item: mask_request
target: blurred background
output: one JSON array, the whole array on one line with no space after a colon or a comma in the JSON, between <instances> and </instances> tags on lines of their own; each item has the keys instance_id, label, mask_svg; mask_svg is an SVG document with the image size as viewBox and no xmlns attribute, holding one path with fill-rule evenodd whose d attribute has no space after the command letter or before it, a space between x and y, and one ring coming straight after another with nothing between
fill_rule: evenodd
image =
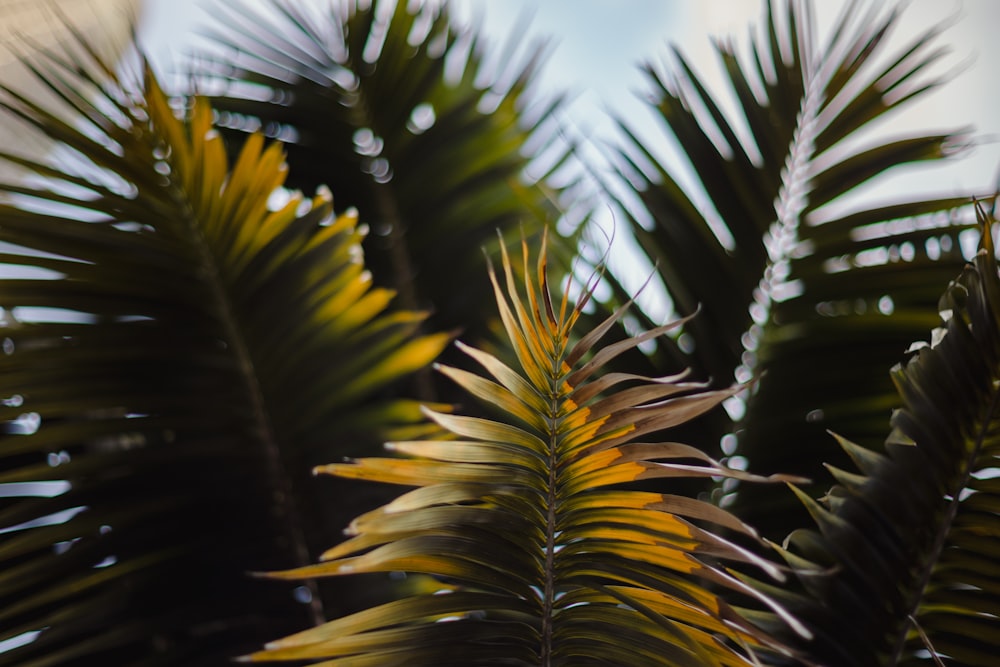
<instances>
[{"instance_id":1,"label":"blurred background","mask_svg":"<svg viewBox=\"0 0 1000 667\"><path fill-rule=\"evenodd\" d=\"M713 40L730 40L740 53L746 53L752 28L764 24L764 0L455 0L448 3L458 24L477 26L498 55L514 44L523 52L540 39L548 43L549 55L538 82L541 96L567 91L572 98L564 113L564 133L578 143L591 165L607 164L605 142L615 141L616 117L627 119L653 153L679 165L685 162L670 157L679 154L642 98L648 89L641 65L649 63L663 70L672 66L671 45L679 49L708 84L736 109L727 94ZM1000 26L1000 4L994 0L912 0L901 4L903 17L889 43L899 45L935 26L945 28L940 43L950 51L938 61L937 72L949 79L948 84L890 119L872 129L892 135L962 128L972 129L973 145L949 167L908 168L879 179L861 197L889 201L900 190L948 196L973 189L985 195L995 190L1000 164L1000 91L992 65L1000 61L1000 41L994 39ZM140 38L162 73L181 70L186 55L198 46L198 29L209 20L211 3L225 0L141 0ZM611 267L632 291L642 283L650 269L628 249L632 240L616 233ZM822 37L843 11L865 11L869 3L827 0L813 3L818 33ZM614 233L614 214L610 209L596 212L596 221L606 230L594 239L599 246ZM652 298L639 300L656 319L668 318L670 309ZM95 0L74 0L66 4L84 4Z\"/></svg>"},{"instance_id":2,"label":"blurred background","mask_svg":"<svg viewBox=\"0 0 1000 667\"><path fill-rule=\"evenodd\" d=\"M647 89L641 66L648 63L663 69L671 66L671 44L680 50L708 84L728 102L713 39L729 40L744 53L752 26L762 24L765 8L762 0L456 0L449 3L458 24L477 26L491 45L518 47L523 53L532 42L547 41L549 55L538 82L541 96L566 91L573 101L564 109L563 125L567 138L579 142L591 165L605 164L606 142L615 141L615 117L626 119L655 154L669 160L676 151L641 98ZM1000 92L992 64L1000 61L1000 42L994 38L1000 26L1000 3L990 0L912 0L904 4L903 17L893 38L897 44L936 25L945 27L942 42L950 52L938 62L939 73L949 79L947 85L891 118L891 127L876 126L876 131L902 135L915 130L940 130L969 127L973 144L946 168L901 170L879 180L866 197L888 200L900 188L948 196L970 188L985 195L995 190L1000 162ZM19 76L16 52L59 39L56 15L63 14L87 33L107 36L107 49L117 49L126 35L129 15L139 16L139 38L161 74L168 76L182 71L185 58L199 47L199 29L208 22L212 4L221 0L0 0L0 81L17 84ZM633 289L646 273L647 267L633 265L628 239L619 233L613 265ZM842 11L863 11L865 3L828 0L815 2L816 24L821 37ZM610 237L614 223L611 210L597 213L597 220ZM9 132L0 141L23 141L22 136Z\"/></svg>"}]
</instances>

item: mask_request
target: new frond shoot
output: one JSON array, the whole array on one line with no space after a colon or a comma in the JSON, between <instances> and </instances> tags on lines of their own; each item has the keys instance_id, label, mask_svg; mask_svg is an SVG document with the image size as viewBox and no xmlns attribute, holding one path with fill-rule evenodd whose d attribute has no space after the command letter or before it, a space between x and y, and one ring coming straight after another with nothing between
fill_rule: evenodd
<instances>
[{"instance_id":1,"label":"new frond shoot","mask_svg":"<svg viewBox=\"0 0 1000 667\"><path fill-rule=\"evenodd\" d=\"M628 303L590 332L574 331L590 292L575 300L551 297L544 247L535 267L522 243L523 264L517 270L504 250L501 275L489 271L502 323L517 360L516 368L481 350L457 343L485 374L440 365L438 370L503 418L497 420L425 410L427 417L450 434L447 438L390 442L389 455L321 466L316 472L411 487L395 500L352 521L346 541L326 552L319 564L271 575L282 578L333 577L358 573L414 572L436 583L424 591L271 643L244 661L325 660L324 665L659 665L742 665L784 649L720 596L726 594L805 633L777 604L727 571L726 561L759 570L766 578L783 579L782 569L721 535L723 528L743 540L758 540L753 530L722 509L694 499L646 490L653 479L660 489L679 477L733 477L750 481L785 481L781 476L762 478L723 466L694 446L653 437L700 415L733 394L736 388L712 390L681 375L655 378L600 370L617 355L683 324L675 322L600 349L597 344L629 307Z\"/></svg>"}]
</instances>

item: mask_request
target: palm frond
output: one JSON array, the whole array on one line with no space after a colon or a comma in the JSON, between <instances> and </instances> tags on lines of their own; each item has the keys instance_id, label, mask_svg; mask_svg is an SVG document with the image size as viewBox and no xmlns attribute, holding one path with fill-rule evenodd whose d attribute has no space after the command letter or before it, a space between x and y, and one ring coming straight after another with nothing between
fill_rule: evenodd
<instances>
[{"instance_id":1,"label":"palm frond","mask_svg":"<svg viewBox=\"0 0 1000 667\"><path fill-rule=\"evenodd\" d=\"M551 300L543 251L533 279L527 244L522 249L524 282L519 284L505 251L503 257L504 287L492 270L490 275L503 326L517 355L518 371L480 349L459 345L490 377L443 365L439 370L503 416L496 420L425 411L453 437L388 443L396 457L360 459L318 467L323 474L416 487L392 502L355 519L348 532L354 537L325 553L320 564L275 574L281 578L326 577L371 572L401 571L431 575L441 581L437 589L354 614L272 643L246 661L329 660L320 664L399 665L745 665L753 653L774 651L778 646L740 615L711 585L781 613L781 609L728 573L719 561L750 563L778 579L784 575L771 563L712 532L722 525L752 540L756 533L722 509L694 499L625 488L637 480L716 476L758 480L754 475L723 467L696 448L676 442L647 442L644 436L685 423L733 394L734 389L710 390L681 376L654 379L625 374L600 374L601 367L628 349L681 325L677 322L601 349L596 344L625 311L617 312L594 331L573 334L588 293L575 303Z\"/></svg>"},{"instance_id":2,"label":"palm frond","mask_svg":"<svg viewBox=\"0 0 1000 667\"><path fill-rule=\"evenodd\" d=\"M71 121L9 88L0 89L2 108L63 146L57 161L45 162L3 148L0 156L35 176L26 183L1 187L12 201L0 207L1 262L22 268L0 281L2 320L0 480L0 641L41 632L33 642L0 655L0 664L215 665L258 644L260 635L297 630L323 617L318 592L252 581L245 571L305 564L335 536L326 526L346 519L307 477L310 466L373 438L371 425L395 418L407 424L420 416L415 406L401 402L373 403L370 398L390 382L430 362L446 343L446 336L414 336L423 314L386 311L391 293L374 287L361 253L362 230L353 213L334 216L328 191L306 202L297 194L275 211L268 207L269 196L286 178L282 148L250 136L231 169L207 101L190 99L184 120L140 57L130 60L118 76L80 38L65 56L43 53L31 64L41 84L74 111Z\"/></svg>"},{"instance_id":3,"label":"palm frond","mask_svg":"<svg viewBox=\"0 0 1000 667\"><path fill-rule=\"evenodd\" d=\"M757 379L742 418L722 426L738 434L738 451L758 471L783 471L817 478L820 460L842 460L823 431L831 427L865 446L878 447L882 415L893 404L893 388L883 372L910 342L934 325L937 293L963 264L959 234L973 222L949 212L970 202L970 197L917 198L890 204L864 203L852 197L857 188L902 165L935 160L953 153L961 135L946 133L898 137L873 135L869 130L941 83L928 72L944 53L934 45L939 25L907 41L898 51L889 52L888 36L897 23L898 9L884 10L875 3L852 2L847 5L823 44L815 40L811 15L801 2L769 2L766 30L751 44L751 57L740 60L729 42L717 45L739 111L729 117L680 53L670 74L647 68L661 116L683 151L697 180L697 192L683 192L679 173L664 166L627 127L620 172L631 184L621 198L644 251L656 261L677 311L702 313L685 326L687 353L665 341L660 353L675 368L681 358L704 377ZM791 497L770 488L751 488L736 495L738 512L770 537L785 533L784 523ZM638 220L651 218L649 229Z\"/></svg>"},{"instance_id":4,"label":"palm frond","mask_svg":"<svg viewBox=\"0 0 1000 667\"><path fill-rule=\"evenodd\" d=\"M514 42L496 59L502 65L490 70L474 30L453 28L445 5L399 2L390 13L376 3L327 3L321 11L304 3L274 0L259 7L240 2L215 5L216 19L208 31L213 44L193 63L194 77L212 96L222 126L232 128L236 136L249 127L259 127L287 142L293 188L329 183L337 201L367 212L375 233L365 246L374 275L392 279L404 306L433 309L438 329L466 328L466 336L476 340L485 332L491 293L482 271L482 256L469 248L496 247L495 229L512 240L522 232L537 238L542 222L556 220L558 190L551 190L545 181L569 156L560 146L553 114L562 106L560 98L546 99L527 90L544 51L531 47L522 59ZM532 159L546 153L544 164Z\"/></svg>"},{"instance_id":5,"label":"palm frond","mask_svg":"<svg viewBox=\"0 0 1000 667\"><path fill-rule=\"evenodd\" d=\"M815 632L810 652L836 665L994 665L1000 650L1000 575L995 564L1000 551L997 472L1000 368L1000 277L986 226L986 245L941 298L941 324L928 343L917 346L910 359L892 371L904 406L892 415L892 432L881 454L839 439L860 472L831 469L838 483L821 505L800 492L820 530L794 532L789 538L789 560L798 570L806 595L798 602L789 603Z\"/></svg>"}]
</instances>

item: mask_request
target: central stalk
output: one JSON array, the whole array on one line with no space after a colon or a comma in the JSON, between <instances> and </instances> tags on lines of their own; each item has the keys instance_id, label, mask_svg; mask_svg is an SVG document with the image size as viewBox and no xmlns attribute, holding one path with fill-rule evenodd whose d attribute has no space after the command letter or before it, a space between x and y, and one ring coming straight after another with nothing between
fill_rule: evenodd
<instances>
[{"instance_id":1,"label":"central stalk","mask_svg":"<svg viewBox=\"0 0 1000 667\"><path fill-rule=\"evenodd\" d=\"M549 406L548 477L546 508L544 581L542 593L542 617L540 663L541 667L552 667L554 606L556 593L555 576L555 535L557 528L557 510L558 496L557 492L558 472L558 416L560 412L560 395L564 376L561 371L563 363L558 349L552 358L553 364L550 373L550 402Z\"/></svg>"},{"instance_id":2,"label":"central stalk","mask_svg":"<svg viewBox=\"0 0 1000 667\"><path fill-rule=\"evenodd\" d=\"M557 474L557 461L556 450L557 438L553 427L549 442L549 476L546 503L547 509L544 579L542 603L542 632L541 663L542 667L549 667L551 663L555 585L554 559L555 551L556 511L557 496L556 492ZM555 413L556 401L553 401L553 413Z\"/></svg>"}]
</instances>

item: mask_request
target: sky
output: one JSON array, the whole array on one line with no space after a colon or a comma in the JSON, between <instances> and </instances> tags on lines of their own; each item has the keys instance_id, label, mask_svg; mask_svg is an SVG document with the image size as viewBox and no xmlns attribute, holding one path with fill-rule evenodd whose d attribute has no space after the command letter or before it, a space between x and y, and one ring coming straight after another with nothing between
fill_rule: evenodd
<instances>
[{"instance_id":1,"label":"sky","mask_svg":"<svg viewBox=\"0 0 1000 667\"><path fill-rule=\"evenodd\" d=\"M451 4L458 21L477 23L491 41L500 45L525 16L528 23L520 40L525 43L547 37L555 43L542 75L545 88L577 93L567 115L567 123L588 133L610 134L613 130L608 111L654 128L640 94L646 89L638 66L644 62L668 62L668 46L675 43L703 75L721 91L718 63L711 49L711 37L733 37L739 47L747 44L750 24L763 22L763 0L454 0ZM973 125L984 135L1000 136L1000 87L993 77L991 63L1000 62L1000 3L995 0L909 0L893 40L898 44L929 27L952 20L955 24L944 32L942 43L953 51L942 66L952 81L891 124L894 131ZM155 59L167 67L191 47L190 35L206 17L205 9L213 0L146 0L142 35ZM992 186L1000 160L1000 143L981 145L968 157L971 166L943 183L952 187L979 183ZM848 2L844 0L825 0L816 4L821 34ZM932 182L943 185L939 176Z\"/></svg>"},{"instance_id":2,"label":"sky","mask_svg":"<svg viewBox=\"0 0 1000 667\"><path fill-rule=\"evenodd\" d=\"M648 89L639 65L651 62L664 69L672 67L669 45L677 45L712 91L725 102L728 94L712 44L712 37L733 39L739 52L746 50L751 24L764 22L764 0L451 0L453 14L459 22L476 24L491 43L502 45L515 30L523 48L540 39L550 40L550 55L541 73L540 88L544 93L570 92L572 101L561 117L567 135L585 139L583 150L591 163L600 162L607 152L601 142L615 136L614 116L627 120L652 151L674 165L684 163L642 96ZM1000 164L1000 90L990 65L1000 62L1000 0L909 0L893 39L899 45L931 26L948 25L939 42L951 51L936 70L947 77L949 83L876 129L889 134L975 127L975 146L946 168L901 170L878 182L862 195L881 200L905 190L945 196L972 190L985 195L995 190ZM196 29L208 21L207 6L228 0L56 0L55 5L74 19L103 26L121 22L121 5L142 4L141 37L160 72L180 71L182 57L194 49ZM53 23L51 6L31 0L0 0L0 76L7 80L13 54L4 49L5 35L16 33L35 37ZM849 0L814 0L821 37ZM893 3L876 0L875 4L886 8ZM319 3L343 0L304 0ZM253 3L269 0L240 0Z\"/></svg>"},{"instance_id":3,"label":"sky","mask_svg":"<svg viewBox=\"0 0 1000 667\"><path fill-rule=\"evenodd\" d=\"M520 16L531 16L523 41L549 36L556 42L544 75L546 89L577 91L566 117L567 126L578 128L577 137L614 137L613 115L623 118L668 165L684 163L643 98L648 89L639 64L652 63L665 70L673 65L670 46L675 45L709 87L727 101L728 92L711 38L731 38L738 53L746 53L752 25L765 25L764 0L502 0L457 0L453 4L459 17L477 19L489 35L506 36L517 24ZM889 36L890 51L894 52L932 26L946 26L940 40L943 47L950 51L931 72L944 76L948 83L913 106L872 127L890 136L973 127L977 130L976 144L950 165L898 169L851 194L855 201L889 201L914 192L937 196L950 196L974 191L986 195L996 190L1000 159L1000 90L991 65L1000 61L1000 2L993 0L912 0L906 4L895 33ZM630 238L616 233L611 265L630 291L638 290L652 269L638 253L632 252ZM820 40L850 3L843 0L813 1ZM640 305L656 319L663 321L673 316L660 291L653 288L640 297ZM598 212L598 219L608 235L615 225L612 212ZM592 141L590 155L601 152ZM691 177L680 171L682 184ZM891 7L891 2L877 2L881 7Z\"/></svg>"},{"instance_id":4,"label":"sky","mask_svg":"<svg viewBox=\"0 0 1000 667\"><path fill-rule=\"evenodd\" d=\"M553 88L580 91L572 111L575 122L601 123L601 109L609 107L620 114L631 116L644 108L638 94L645 90L638 65L644 62L667 63L670 44L676 44L699 72L721 89L718 64L711 45L711 37L731 37L739 47L747 45L751 23L762 24L764 3L757 0L493 0L458 0L452 3L459 18L478 17L487 34L505 38L522 14L532 18L522 41L548 36L557 42L543 75ZM1000 99L1000 88L992 77L992 64L1000 61L1000 41L995 39L1000 26L1000 2L993 0L912 0L906 4L900 24L890 43L901 44L931 26L954 20L953 27L946 29L941 42L953 51L939 70L957 74L949 84L911 113L894 130L973 123L985 131L1000 135L1000 114L994 112ZM841 0L814 2L821 36L848 2ZM996 164L1000 149L978 151Z\"/></svg>"},{"instance_id":5,"label":"sky","mask_svg":"<svg viewBox=\"0 0 1000 667\"><path fill-rule=\"evenodd\" d=\"M578 91L568 115L568 124L580 127L586 134L611 135L614 130L607 109L637 125L658 152L669 153L670 147L641 97L647 89L638 67L642 62L670 66L669 45L676 45L713 90L726 92L711 37L732 37L740 53L749 42L750 25L764 23L762 0L519 0L459 0L453 3L459 16L478 16L487 33L501 36L509 33L521 13L532 16L524 41L549 34L557 43L543 75L551 88ZM979 145L963 158L961 168L895 175L881 191L924 187L948 194L972 187L992 191L1000 164L1000 113L1000 82L994 79L992 63L1000 62L1000 2L993 0L910 0L890 44L900 45L932 26L954 22L942 35L941 44L952 51L935 70L950 79L948 84L879 129L894 134L975 126L980 134ZM848 3L841 0L814 2L821 36Z\"/></svg>"}]
</instances>

